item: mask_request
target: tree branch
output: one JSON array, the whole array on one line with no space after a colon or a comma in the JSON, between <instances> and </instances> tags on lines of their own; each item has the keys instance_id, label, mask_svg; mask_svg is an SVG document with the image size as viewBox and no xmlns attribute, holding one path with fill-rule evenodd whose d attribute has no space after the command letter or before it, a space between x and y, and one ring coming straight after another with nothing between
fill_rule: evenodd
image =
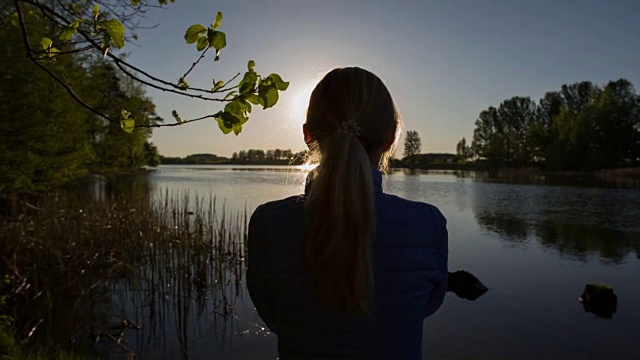
<instances>
[{"instance_id":1,"label":"tree branch","mask_svg":"<svg viewBox=\"0 0 640 360\"><path fill-rule=\"evenodd\" d=\"M42 59L35 58L33 54L42 54L47 52L37 51L32 48L29 42L28 35L20 3L32 5L39 9L45 17L57 25L63 27L68 26L71 22L56 11L42 4L37 0L13 0L18 16L21 34L25 48L26 57L63 87L68 94L80 105L108 122L120 125L119 121L108 116L83 100L73 89L70 85L59 77L46 66L41 63ZM206 93L222 93L238 87L237 85L214 90L209 90L196 88L182 89L175 84L156 77L146 72L115 55L108 53L106 54L124 74L136 81L155 89L201 100L221 102L228 102L234 99L211 98L186 92L188 90ZM49 53L53 57L87 51L93 49L99 51L102 56L102 47L89 35L81 29L77 31L86 41L64 43L69 45L84 43L90 44L85 47L57 53ZM185 120L179 122L167 124L136 124L135 128L149 128L172 127L216 117L215 115L212 114ZM183 77L187 76L204 57L208 49L206 49L187 71ZM168 87L164 87L142 79L134 74L130 70L137 72L150 79ZM226 84L233 82L241 73L237 73ZM102 0L97 2L104 6ZM112 8L108 10L117 14ZM65 11L70 12L66 7Z\"/></svg>"},{"instance_id":2,"label":"tree branch","mask_svg":"<svg viewBox=\"0 0 640 360\"><path fill-rule=\"evenodd\" d=\"M116 62L121 64L154 81L179 91L163 88L157 85L142 81L136 77L131 77L135 80L162 91L172 92L180 95L209 101L218 101L225 102L228 100L207 97L190 94L186 91L192 91L210 94L217 94L235 88L236 86L229 88L214 90L216 91L211 90L191 87L186 90L176 84L154 76L137 67L109 52L106 53L107 56ZM34 5L44 12L44 10L62 21L62 23L56 21L48 16L47 17L61 26L66 26L70 24L70 21L63 16L59 14L52 9L33 0L18 0L26 3ZM101 46L92 38L82 30L78 28L77 33L84 37L87 41L93 45L96 50L103 54ZM240 75L239 73L230 80L231 81L235 80ZM130 71L125 73L130 76Z\"/></svg>"},{"instance_id":3,"label":"tree branch","mask_svg":"<svg viewBox=\"0 0 640 360\"><path fill-rule=\"evenodd\" d=\"M50 76L64 88L72 98L82 106L99 116L107 120L107 121L119 124L119 121L112 119L109 117L83 101L69 86L46 67L34 59L28 38L26 28L23 19L23 15L18 0L14 0L14 4L17 12L23 41L25 48L27 58Z\"/></svg>"}]
</instances>

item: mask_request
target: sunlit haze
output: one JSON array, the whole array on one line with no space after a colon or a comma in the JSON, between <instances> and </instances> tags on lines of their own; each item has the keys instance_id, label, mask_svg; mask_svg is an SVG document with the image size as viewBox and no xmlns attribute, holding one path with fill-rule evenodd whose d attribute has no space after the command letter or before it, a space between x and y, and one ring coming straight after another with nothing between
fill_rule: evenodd
<instances>
[{"instance_id":1,"label":"sunlit haze","mask_svg":"<svg viewBox=\"0 0 640 360\"><path fill-rule=\"evenodd\" d=\"M208 57L187 79L192 86L210 88L212 78L226 80L246 69L247 60L254 59L259 74L277 73L291 83L275 107L264 111L256 107L240 135L223 135L214 120L156 130L152 139L164 156L183 156L194 153L209 153L226 156L243 149L288 149L299 151L305 149L301 129L310 92L320 76L335 67L355 65L371 70L387 84L401 113L406 130L417 130L422 137L422 152L455 152L456 142L463 137L470 139L478 112L515 95L530 96L536 101L547 91L556 90L563 84L586 80L600 84L620 78L628 78L636 87L640 86L640 1L629 0L497 1L312 1L290 0L262 1L229 1L178 0L167 9L149 13L146 25L158 27L139 31L139 41L126 45L132 63L168 80L176 81L198 56L194 46L184 43L184 32L193 23L211 24L218 10L224 14L221 30L227 33L227 44L218 63ZM148 93L155 101L159 115L169 122L174 108L186 119L214 113L222 108L220 103L193 101L149 89Z\"/></svg>"}]
</instances>

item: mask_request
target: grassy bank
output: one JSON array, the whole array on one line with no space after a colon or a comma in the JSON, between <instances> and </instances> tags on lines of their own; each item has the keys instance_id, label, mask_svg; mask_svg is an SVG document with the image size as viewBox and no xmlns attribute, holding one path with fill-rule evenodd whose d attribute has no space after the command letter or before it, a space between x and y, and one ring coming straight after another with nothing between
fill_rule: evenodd
<instances>
[{"instance_id":1,"label":"grassy bank","mask_svg":"<svg viewBox=\"0 0 640 360\"><path fill-rule=\"evenodd\" d=\"M41 354L60 354L61 358L73 358L71 354L95 354L96 343L133 355L133 351L120 342L125 332L140 330L113 308L111 301L116 284L128 283L132 286L160 287L170 283L172 293L165 296L186 296L203 289L222 288L240 282L244 271L244 242L246 237L247 217L246 212L232 213L217 206L215 198L205 199L183 194L165 194L155 199L144 196L124 196L100 200L96 198L60 192L42 199L20 214L0 219L0 274L8 279L3 292L5 296L2 315L11 321L2 327L2 356L10 358L25 358Z\"/></svg>"}]
</instances>

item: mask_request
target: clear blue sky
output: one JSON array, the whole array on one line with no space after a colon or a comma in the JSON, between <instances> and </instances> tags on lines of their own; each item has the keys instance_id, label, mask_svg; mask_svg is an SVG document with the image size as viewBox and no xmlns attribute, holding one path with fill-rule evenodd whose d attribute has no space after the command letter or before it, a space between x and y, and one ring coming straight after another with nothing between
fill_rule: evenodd
<instances>
[{"instance_id":1,"label":"clear blue sky","mask_svg":"<svg viewBox=\"0 0 640 360\"><path fill-rule=\"evenodd\" d=\"M222 134L213 120L155 131L152 139L164 156L180 156L203 152L229 156L235 151L252 148L304 149L301 130L309 92L321 74L335 67L355 65L371 70L385 81L399 107L406 130L417 130L422 138L422 152L454 152L457 141L463 137L470 139L478 112L515 95L530 96L536 101L547 91L558 89L562 84L586 80L600 84L624 77L640 88L640 0L515 0L420 1L290 0L258 1L232 0L178 0L167 9L150 12L145 25L159 24L156 29L139 31L139 42L125 46L133 63L169 80L176 80L198 56L194 47L184 42L183 35L188 26L195 23L210 24L219 10L225 14L221 30L227 33L227 44L218 63L207 58L188 79L192 86L209 87L212 79L227 79L238 72L245 72L247 60L254 59L260 74L278 73L291 84L276 107L265 111L256 108L240 136ZM172 122L171 110L176 108L184 119L220 111L220 104L195 101L150 90L160 116Z\"/></svg>"}]
</instances>

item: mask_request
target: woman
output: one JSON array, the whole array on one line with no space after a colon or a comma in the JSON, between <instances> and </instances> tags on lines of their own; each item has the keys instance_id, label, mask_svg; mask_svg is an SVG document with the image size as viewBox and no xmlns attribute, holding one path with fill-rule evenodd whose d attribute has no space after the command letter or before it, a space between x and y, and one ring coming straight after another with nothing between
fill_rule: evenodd
<instances>
[{"instance_id":1,"label":"woman","mask_svg":"<svg viewBox=\"0 0 640 360\"><path fill-rule=\"evenodd\" d=\"M381 169L385 168L395 143L399 120L389 91L377 76L361 68L341 68L329 72L312 92L303 131L305 140L319 166L310 174L304 194L260 205L252 215L249 226L247 283L250 295L261 318L278 337L278 350L281 359L421 359L423 320L439 308L446 292L448 244L445 218L436 207L383 193Z\"/></svg>"}]
</instances>

